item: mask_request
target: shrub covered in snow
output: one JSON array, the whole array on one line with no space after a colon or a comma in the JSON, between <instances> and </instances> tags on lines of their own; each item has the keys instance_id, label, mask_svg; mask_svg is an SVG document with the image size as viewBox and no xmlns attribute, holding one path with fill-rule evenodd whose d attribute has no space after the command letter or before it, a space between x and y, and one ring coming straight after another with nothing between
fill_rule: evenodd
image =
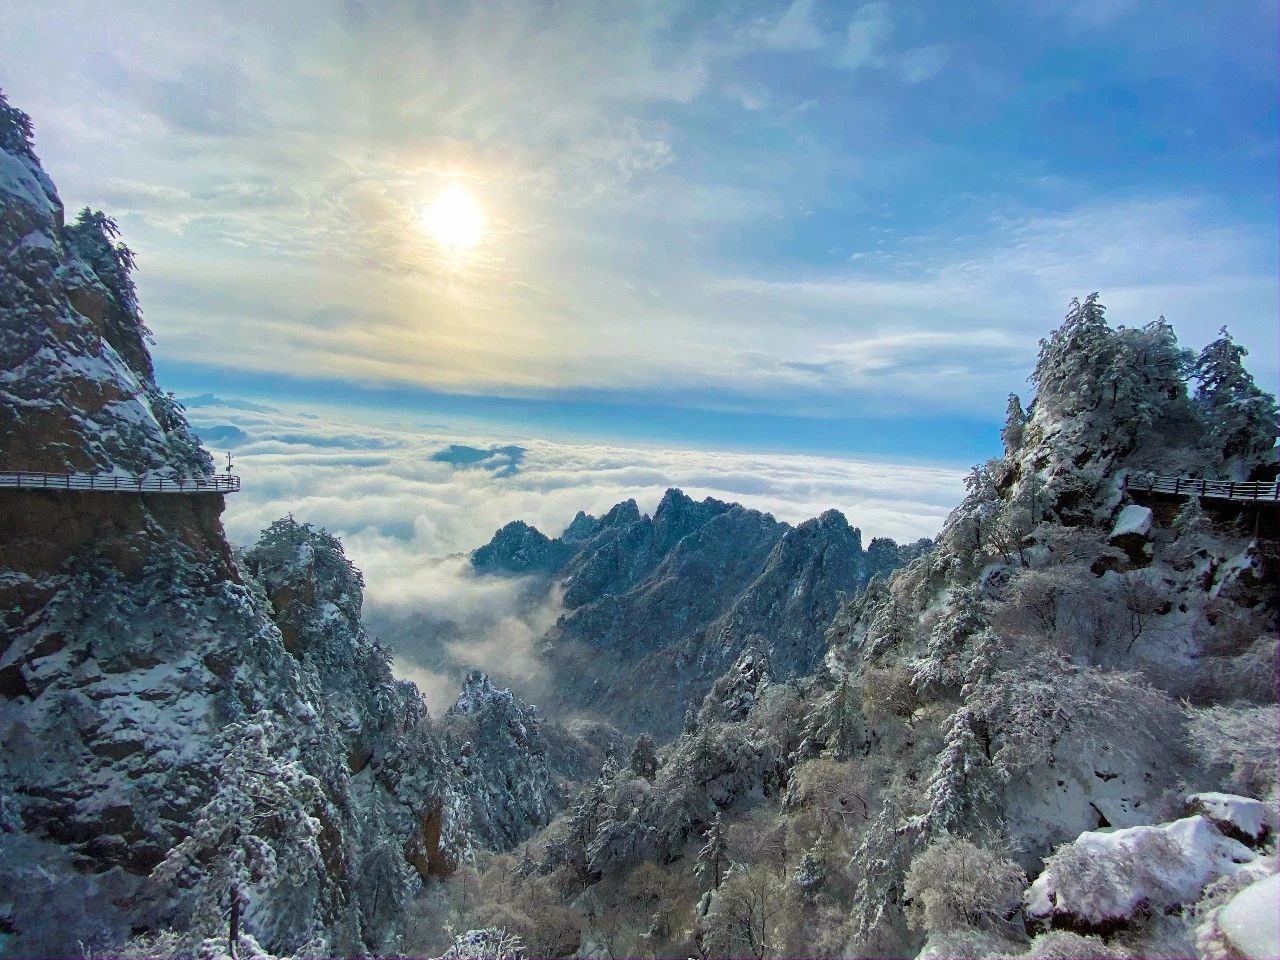
<instances>
[{"instance_id":1,"label":"shrub covered in snow","mask_svg":"<svg viewBox=\"0 0 1280 960\"><path fill-rule=\"evenodd\" d=\"M914 925L934 934L969 929L1001 930L1009 928L1018 912L1026 882L1025 874L1017 864L962 839L946 838L932 844L912 862L906 881L905 892L910 903L908 917Z\"/></svg>"}]
</instances>

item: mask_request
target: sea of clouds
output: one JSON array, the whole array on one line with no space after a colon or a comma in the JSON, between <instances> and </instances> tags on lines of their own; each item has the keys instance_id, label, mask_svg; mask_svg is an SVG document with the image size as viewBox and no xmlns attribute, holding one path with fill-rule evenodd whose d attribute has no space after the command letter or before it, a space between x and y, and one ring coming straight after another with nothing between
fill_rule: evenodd
<instances>
[{"instance_id":1,"label":"sea of clouds","mask_svg":"<svg viewBox=\"0 0 1280 960\"><path fill-rule=\"evenodd\" d=\"M963 491L963 471L953 467L902 465L813 456L617 446L604 443L566 442L444 427L369 410L333 413L287 412L249 402L206 396L187 400L188 416L211 450L231 449L243 490L228 499L224 522L232 543L248 546L269 523L287 514L335 533L366 579L366 619L396 651L398 672L417 682L435 710L453 701L458 669L482 667L508 683L535 685L540 678L532 647L558 614L558 600L519 578L476 577L465 556L511 520L525 520L553 537L581 510L598 516L623 499L634 498L643 512L652 512L668 487L679 487L691 496L735 501L795 524L834 506L863 530L864 542L885 535L902 542L936 534Z\"/></svg>"}]
</instances>

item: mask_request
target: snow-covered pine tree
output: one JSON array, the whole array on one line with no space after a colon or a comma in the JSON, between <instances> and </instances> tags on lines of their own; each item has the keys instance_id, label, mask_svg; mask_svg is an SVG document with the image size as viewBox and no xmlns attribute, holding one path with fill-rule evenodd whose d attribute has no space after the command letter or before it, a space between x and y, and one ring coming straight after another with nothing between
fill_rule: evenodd
<instances>
[{"instance_id":1,"label":"snow-covered pine tree","mask_svg":"<svg viewBox=\"0 0 1280 960\"><path fill-rule=\"evenodd\" d=\"M723 828L721 815L718 811L713 818L704 836L706 841L698 855L695 868L695 873L705 886L712 890L719 888L729 861L727 839Z\"/></svg>"},{"instance_id":2,"label":"snow-covered pine tree","mask_svg":"<svg viewBox=\"0 0 1280 960\"><path fill-rule=\"evenodd\" d=\"M1104 382L1114 351L1114 333L1107 325L1104 306L1098 301L1099 293L1093 292L1081 303L1078 298L1072 298L1064 323L1047 338L1042 340L1037 365L1030 379L1037 388L1038 400L1047 400L1068 415L1096 409L1102 401Z\"/></svg>"},{"instance_id":3,"label":"snow-covered pine tree","mask_svg":"<svg viewBox=\"0 0 1280 960\"><path fill-rule=\"evenodd\" d=\"M1203 510L1199 496L1189 496L1173 520L1172 527L1179 538L1193 535L1204 530L1207 524L1207 518Z\"/></svg>"},{"instance_id":4,"label":"snow-covered pine tree","mask_svg":"<svg viewBox=\"0 0 1280 960\"><path fill-rule=\"evenodd\" d=\"M264 710L246 720L228 725L221 738L224 752L217 769L214 792L198 813L191 834L176 844L151 875L158 884L193 888L196 900L189 934L196 938L214 937L225 930L228 953L234 960L239 943L242 912L254 891L267 893L285 884L299 885L321 868L320 822L313 814L327 804L321 783L291 757L275 715Z\"/></svg>"},{"instance_id":5,"label":"snow-covered pine tree","mask_svg":"<svg viewBox=\"0 0 1280 960\"><path fill-rule=\"evenodd\" d=\"M691 735L697 732L697 716L692 704L686 708L682 724L682 733L686 735Z\"/></svg>"},{"instance_id":6,"label":"snow-covered pine tree","mask_svg":"<svg viewBox=\"0 0 1280 960\"><path fill-rule=\"evenodd\" d=\"M141 311L133 278L136 262L132 250L120 240L121 233L117 222L100 210L93 210L86 206L79 213L74 223L66 225L64 235L69 245L93 270L98 277L107 287L121 309L136 320L148 342L153 342L150 332L143 327L140 317Z\"/></svg>"},{"instance_id":7,"label":"snow-covered pine tree","mask_svg":"<svg viewBox=\"0 0 1280 960\"><path fill-rule=\"evenodd\" d=\"M362 926L366 936L374 937L374 946L387 929L394 928L395 918L390 912L409 899L420 882L402 852L386 809L383 788L376 782L372 782L365 806L358 855L359 888L365 894L362 898Z\"/></svg>"},{"instance_id":8,"label":"snow-covered pine tree","mask_svg":"<svg viewBox=\"0 0 1280 960\"><path fill-rule=\"evenodd\" d=\"M1193 359L1191 353L1181 348L1171 325L1162 317L1140 328L1119 327L1113 333L1113 351L1103 375L1104 405L1114 429L1122 429L1133 440L1164 411L1169 402L1185 394L1185 373Z\"/></svg>"},{"instance_id":9,"label":"snow-covered pine tree","mask_svg":"<svg viewBox=\"0 0 1280 960\"><path fill-rule=\"evenodd\" d=\"M641 734L637 739L632 750L629 761L629 766L633 773L648 780L652 780L656 774L658 765L654 740L647 734Z\"/></svg>"},{"instance_id":10,"label":"snow-covered pine tree","mask_svg":"<svg viewBox=\"0 0 1280 960\"><path fill-rule=\"evenodd\" d=\"M904 798L892 791L887 791L881 801L879 811L864 833L849 862L849 867L858 878L851 907L851 912L856 936L864 942L883 926L904 928L903 906L905 877L914 855L921 845L921 830L913 818L907 818Z\"/></svg>"},{"instance_id":11,"label":"snow-covered pine tree","mask_svg":"<svg viewBox=\"0 0 1280 960\"><path fill-rule=\"evenodd\" d=\"M973 836L994 828L993 814L999 807L1000 798L999 783L985 744L989 739L984 722L970 707L962 705L946 721L944 747L939 754L925 794L928 809L912 821L927 839L942 836Z\"/></svg>"},{"instance_id":12,"label":"snow-covered pine tree","mask_svg":"<svg viewBox=\"0 0 1280 960\"><path fill-rule=\"evenodd\" d=\"M1021 446L1024 431L1028 418L1016 393L1010 393L1008 399L1005 424L1001 434L1006 457L1016 450Z\"/></svg>"},{"instance_id":13,"label":"snow-covered pine tree","mask_svg":"<svg viewBox=\"0 0 1280 960\"><path fill-rule=\"evenodd\" d=\"M23 111L9 104L4 93L0 89L0 150L34 158L34 134L31 118Z\"/></svg>"},{"instance_id":14,"label":"snow-covered pine tree","mask_svg":"<svg viewBox=\"0 0 1280 960\"><path fill-rule=\"evenodd\" d=\"M1194 397L1195 406L1207 428L1217 462L1212 465L1228 472L1238 464L1245 474L1260 456L1267 453L1274 447L1277 435L1277 407L1274 397L1259 389L1242 362L1248 350L1234 341L1224 326L1218 338L1205 347L1191 368L1191 376L1199 382Z\"/></svg>"},{"instance_id":15,"label":"snow-covered pine tree","mask_svg":"<svg viewBox=\"0 0 1280 960\"><path fill-rule=\"evenodd\" d=\"M793 874L793 880L798 887L807 892L811 892L821 886L826 877L826 865L821 853L816 847L808 850L804 853L799 864Z\"/></svg>"},{"instance_id":16,"label":"snow-covered pine tree","mask_svg":"<svg viewBox=\"0 0 1280 960\"><path fill-rule=\"evenodd\" d=\"M910 642L913 632L913 621L896 594L884 587L884 600L875 609L867 629L866 646L868 657L876 658L892 650L905 648Z\"/></svg>"},{"instance_id":17,"label":"snow-covered pine tree","mask_svg":"<svg viewBox=\"0 0 1280 960\"><path fill-rule=\"evenodd\" d=\"M981 591L978 587L963 587L953 592L944 611L932 629L924 655L912 661L913 673L912 683L917 689L957 687L976 678L975 670L983 666L968 648L972 645L972 639L989 630L990 626Z\"/></svg>"},{"instance_id":18,"label":"snow-covered pine tree","mask_svg":"<svg viewBox=\"0 0 1280 960\"><path fill-rule=\"evenodd\" d=\"M814 713L814 724L809 739L818 744L824 744L826 750L840 760L848 760L853 756L860 739L859 726L861 711L858 695L847 674L842 674L833 690L820 701Z\"/></svg>"},{"instance_id":19,"label":"snow-covered pine tree","mask_svg":"<svg viewBox=\"0 0 1280 960\"><path fill-rule=\"evenodd\" d=\"M564 833L556 851L554 859L570 864L577 873L580 879L585 881L588 873L589 851L604 817L605 790L602 780L597 780L584 789L566 819Z\"/></svg>"}]
</instances>

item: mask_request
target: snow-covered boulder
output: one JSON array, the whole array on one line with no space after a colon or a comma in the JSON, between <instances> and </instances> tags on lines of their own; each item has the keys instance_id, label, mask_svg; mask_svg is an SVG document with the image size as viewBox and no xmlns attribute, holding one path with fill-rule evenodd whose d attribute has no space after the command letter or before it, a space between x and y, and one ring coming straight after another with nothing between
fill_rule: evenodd
<instances>
[{"instance_id":1,"label":"snow-covered boulder","mask_svg":"<svg viewBox=\"0 0 1280 960\"><path fill-rule=\"evenodd\" d=\"M1124 507L1120 512L1110 535L1112 540L1126 536L1134 535L1146 538L1150 530L1153 522L1153 513L1151 509L1137 504L1131 504Z\"/></svg>"},{"instance_id":2,"label":"snow-covered boulder","mask_svg":"<svg viewBox=\"0 0 1280 960\"><path fill-rule=\"evenodd\" d=\"M1221 833L1207 817L1196 815L1162 825L1086 832L1053 853L1026 894L1026 913L1033 926L1066 928L1087 931L1103 931L1119 928L1148 908L1161 909L1195 902L1209 882L1233 874L1257 859L1257 855L1243 844Z\"/></svg>"},{"instance_id":3,"label":"snow-covered boulder","mask_svg":"<svg viewBox=\"0 0 1280 960\"><path fill-rule=\"evenodd\" d=\"M1217 792L1191 794L1187 799L1187 812L1192 815L1199 814L1207 818L1226 835L1250 845L1255 846L1264 839L1270 828L1266 805L1259 800Z\"/></svg>"},{"instance_id":4,"label":"snow-covered boulder","mask_svg":"<svg viewBox=\"0 0 1280 960\"><path fill-rule=\"evenodd\" d=\"M1243 888L1225 904L1211 911L1196 931L1197 950L1204 960L1235 960L1240 957L1249 960L1273 960L1280 955L1280 874L1273 873Z\"/></svg>"},{"instance_id":5,"label":"snow-covered boulder","mask_svg":"<svg viewBox=\"0 0 1280 960\"><path fill-rule=\"evenodd\" d=\"M1130 504L1121 509L1109 537L1110 542L1124 551L1132 562L1138 565L1145 565L1151 554L1150 533L1153 522L1153 514L1150 508L1134 504Z\"/></svg>"}]
</instances>

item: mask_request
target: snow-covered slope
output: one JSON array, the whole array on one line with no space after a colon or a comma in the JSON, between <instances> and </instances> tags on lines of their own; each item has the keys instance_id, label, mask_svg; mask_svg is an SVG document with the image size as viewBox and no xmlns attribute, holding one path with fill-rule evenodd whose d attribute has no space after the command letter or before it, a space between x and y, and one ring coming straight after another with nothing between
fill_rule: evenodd
<instances>
[{"instance_id":1,"label":"snow-covered slope","mask_svg":"<svg viewBox=\"0 0 1280 960\"><path fill-rule=\"evenodd\" d=\"M1126 491L1129 471L1265 477L1273 468L1274 401L1254 385L1225 334L1197 358L1180 348L1163 320L1137 330L1111 329L1091 296L1046 340L1033 377L1040 391L1029 411L1011 397L1004 456L977 467L934 548L841 606L827 631L828 655L807 677L776 670L775 653L744 652L715 683L700 711L688 713L682 735L658 754L657 776L615 765L572 803L569 814L531 842L548 883L565 871L591 891L573 901L594 938L616 952L777 956L1112 957L1192 955L1201 924L1205 956L1247 955L1255 939L1232 939L1256 914L1258 894L1230 901L1273 864L1279 718L1275 683L1280 551L1252 507L1165 499ZM601 579L620 586L583 610L618 601L631 581L620 550ZM646 890L695 890L675 905ZM632 916L641 902L657 910L612 927L607 918ZM761 622L779 608L765 603L745 619ZM644 925L645 916L684 918L661 927ZM597 523L586 518L577 533L589 542Z\"/></svg>"}]
</instances>

